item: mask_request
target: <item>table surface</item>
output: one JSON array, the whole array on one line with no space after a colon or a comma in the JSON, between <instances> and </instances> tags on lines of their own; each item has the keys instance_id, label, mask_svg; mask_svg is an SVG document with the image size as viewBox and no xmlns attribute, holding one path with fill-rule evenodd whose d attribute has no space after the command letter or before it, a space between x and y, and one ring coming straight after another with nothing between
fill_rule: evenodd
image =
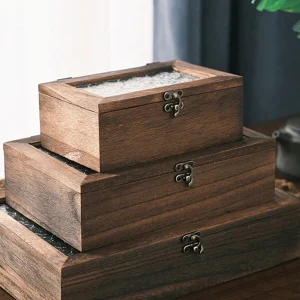
<instances>
[{"instance_id":1,"label":"table surface","mask_svg":"<svg viewBox=\"0 0 300 300\"><path fill-rule=\"evenodd\" d=\"M300 258L287 263L282 264L273 268L263 271L238 279L191 294L179 298L177 299L184 300L202 299L207 300L264 300L296 300L300 299ZM283 119L256 125L249 127L270 136L274 130L285 124L286 118ZM0 288L0 300L13 300L13 298ZM295 182L296 186L300 189L300 182Z\"/></svg>"}]
</instances>

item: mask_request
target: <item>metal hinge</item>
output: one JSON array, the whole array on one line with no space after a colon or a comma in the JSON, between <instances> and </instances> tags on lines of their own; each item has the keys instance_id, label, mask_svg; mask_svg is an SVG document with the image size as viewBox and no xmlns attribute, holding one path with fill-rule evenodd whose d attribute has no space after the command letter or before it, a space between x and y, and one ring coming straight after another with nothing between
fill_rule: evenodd
<instances>
[{"instance_id":1,"label":"metal hinge","mask_svg":"<svg viewBox=\"0 0 300 300\"><path fill-rule=\"evenodd\" d=\"M173 91L169 91L164 93L164 99L165 101L169 101L168 103L164 105L164 111L169 113L172 112L174 117L177 117L182 109L183 109L184 105L182 101L183 92L180 90L175 90Z\"/></svg>"},{"instance_id":2,"label":"metal hinge","mask_svg":"<svg viewBox=\"0 0 300 300\"><path fill-rule=\"evenodd\" d=\"M194 183L195 172L194 171L194 166L193 168L194 162L192 161L186 161L188 162L178 163L175 166L175 171L178 172L183 172L185 173L181 173L175 176L175 181L179 183L184 182L186 182L189 187Z\"/></svg>"},{"instance_id":3,"label":"metal hinge","mask_svg":"<svg viewBox=\"0 0 300 300\"><path fill-rule=\"evenodd\" d=\"M204 251L203 241L202 240L199 232L194 232L186 234L181 238L181 242L185 244L186 244L182 249L183 253L187 253L193 251L191 252L202 254Z\"/></svg>"}]
</instances>

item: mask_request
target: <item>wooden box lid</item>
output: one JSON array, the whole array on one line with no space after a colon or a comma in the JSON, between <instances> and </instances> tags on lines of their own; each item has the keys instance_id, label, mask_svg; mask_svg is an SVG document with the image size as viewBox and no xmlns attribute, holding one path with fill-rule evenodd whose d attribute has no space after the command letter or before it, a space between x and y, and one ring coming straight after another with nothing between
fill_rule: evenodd
<instances>
[{"instance_id":1,"label":"wooden box lid","mask_svg":"<svg viewBox=\"0 0 300 300\"><path fill-rule=\"evenodd\" d=\"M194 223L193 233L183 224L168 228L151 235L146 235L140 238L84 253L79 253L70 247L15 212L0 205L0 243L1 287L18 299L50 299L54 300L99 299L134 299L173 298L262 270L295 258L299 257L299 230L300 204L298 200L282 192L277 192L276 201L233 213L229 213L219 218ZM192 233L196 240L184 239L185 235ZM199 246L194 253L193 246ZM200 255L198 249L204 250ZM184 248L190 251L183 252Z\"/></svg>"},{"instance_id":2,"label":"wooden box lid","mask_svg":"<svg viewBox=\"0 0 300 300\"><path fill-rule=\"evenodd\" d=\"M198 94L240 86L242 85L242 77L237 75L227 73L195 65L178 60L173 61L150 63L145 66L123 70L72 78L59 79L57 81L39 84L39 92L73 104L91 111L103 113L116 110L145 105L157 102L166 102L162 94L168 90L182 90L183 94L182 97L186 97ZM184 75L190 76L190 79L183 80L171 85L166 82L165 84L159 83L160 87L151 86L151 81L141 90L137 87L132 87L132 91L125 89L128 79L149 77L157 74L166 73L172 74L172 71ZM101 88L98 94L86 87L100 84L104 82L118 82L124 80L124 93L121 88L115 93L104 88L101 96Z\"/></svg>"},{"instance_id":3,"label":"wooden box lid","mask_svg":"<svg viewBox=\"0 0 300 300\"><path fill-rule=\"evenodd\" d=\"M164 159L151 164L145 164L108 173L98 173L69 161L55 154L46 152L39 148L39 137L16 141L5 144L6 201L9 205L66 241L80 251L86 251L142 236L182 222L189 223L193 220L201 221L268 201L274 201L275 142L268 138L251 138L251 132L246 130L247 136L241 141ZM189 164L187 169L177 169L178 164Z\"/></svg>"},{"instance_id":4,"label":"wooden box lid","mask_svg":"<svg viewBox=\"0 0 300 300\"><path fill-rule=\"evenodd\" d=\"M170 153L174 155L181 154L219 144L235 141L242 138L242 77L197 66L180 61L172 61L163 63L154 63L138 68L88 76L66 79L39 85L40 100L41 142L44 147L65 157L97 171L105 172L115 169L168 157Z\"/></svg>"}]
</instances>

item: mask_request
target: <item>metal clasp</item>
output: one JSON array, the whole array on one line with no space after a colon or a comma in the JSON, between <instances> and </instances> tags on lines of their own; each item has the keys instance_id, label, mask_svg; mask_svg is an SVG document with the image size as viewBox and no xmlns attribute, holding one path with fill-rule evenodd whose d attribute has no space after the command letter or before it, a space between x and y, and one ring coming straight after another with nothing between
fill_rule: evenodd
<instances>
[{"instance_id":1,"label":"metal clasp","mask_svg":"<svg viewBox=\"0 0 300 300\"><path fill-rule=\"evenodd\" d=\"M203 242L202 240L199 232L193 232L188 234L187 234L182 237L181 240L182 243L187 244L182 249L183 253L187 253L191 251L195 253L197 253L202 254L204 251Z\"/></svg>"},{"instance_id":2,"label":"metal clasp","mask_svg":"<svg viewBox=\"0 0 300 300\"><path fill-rule=\"evenodd\" d=\"M164 100L166 101L170 101L170 102L164 105L164 111L170 113L170 112L174 112L173 116L176 117L177 117L182 109L183 109L184 105L182 101L182 97L183 93L181 90L174 90L176 91L171 91L165 92L164 96Z\"/></svg>"},{"instance_id":3,"label":"metal clasp","mask_svg":"<svg viewBox=\"0 0 300 300\"><path fill-rule=\"evenodd\" d=\"M175 176L175 181L179 183L182 182L186 182L190 188L194 182L195 173L194 170L194 166L193 168L194 162L192 161L186 161L188 162L178 163L175 166L175 171L178 172L184 172L186 173L181 173Z\"/></svg>"}]
</instances>

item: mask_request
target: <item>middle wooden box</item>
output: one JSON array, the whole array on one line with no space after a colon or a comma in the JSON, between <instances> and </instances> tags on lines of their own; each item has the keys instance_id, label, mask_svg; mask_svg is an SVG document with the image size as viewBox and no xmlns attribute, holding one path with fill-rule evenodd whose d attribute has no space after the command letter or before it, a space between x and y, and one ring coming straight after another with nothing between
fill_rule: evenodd
<instances>
[{"instance_id":1,"label":"middle wooden box","mask_svg":"<svg viewBox=\"0 0 300 300\"><path fill-rule=\"evenodd\" d=\"M273 139L259 138L246 129L243 140L168 158L151 163L107 173L98 173L69 161L62 157L41 148L39 137L5 143L6 200L9 205L79 250L85 251L145 235L182 223L187 227L195 221L204 220L273 200L274 196L275 147Z\"/></svg>"}]
</instances>

